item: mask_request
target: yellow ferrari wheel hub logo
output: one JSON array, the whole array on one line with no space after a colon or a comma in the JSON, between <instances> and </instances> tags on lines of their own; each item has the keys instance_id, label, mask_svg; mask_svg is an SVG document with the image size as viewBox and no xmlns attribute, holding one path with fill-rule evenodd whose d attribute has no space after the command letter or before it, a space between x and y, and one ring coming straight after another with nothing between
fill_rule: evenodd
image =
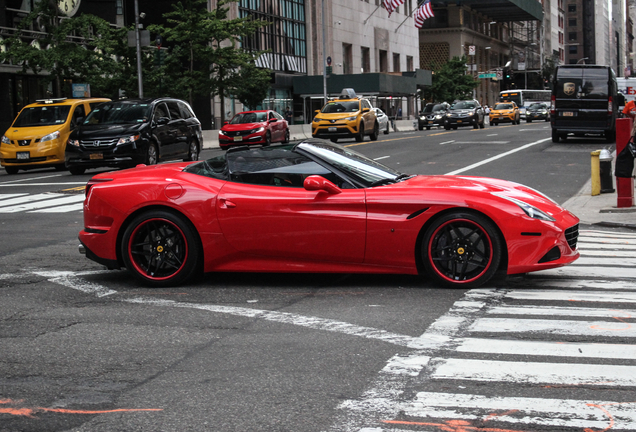
<instances>
[{"instance_id":1,"label":"yellow ferrari wheel hub logo","mask_svg":"<svg viewBox=\"0 0 636 432\"><path fill-rule=\"evenodd\" d=\"M457 253L460 255L464 254L465 253L465 249L460 247L460 248L457 249Z\"/></svg>"},{"instance_id":2,"label":"yellow ferrari wheel hub logo","mask_svg":"<svg viewBox=\"0 0 636 432\"><path fill-rule=\"evenodd\" d=\"M163 246L158 246L157 248L157 252L161 253L161 251L162 253L164 249Z\"/></svg>"}]
</instances>

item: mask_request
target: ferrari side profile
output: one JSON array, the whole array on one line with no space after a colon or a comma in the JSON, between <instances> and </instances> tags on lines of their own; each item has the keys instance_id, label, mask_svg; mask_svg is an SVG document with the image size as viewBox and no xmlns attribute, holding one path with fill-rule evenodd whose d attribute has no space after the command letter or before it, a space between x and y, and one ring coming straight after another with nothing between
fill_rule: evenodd
<instances>
[{"instance_id":1,"label":"ferrari side profile","mask_svg":"<svg viewBox=\"0 0 636 432\"><path fill-rule=\"evenodd\" d=\"M536 190L509 181L467 176L429 176L404 174L335 143L316 138L263 147L233 147L221 155L204 161L171 163L98 174L87 183L84 207L84 229L79 233L80 249L87 257L112 269L127 268L139 282L154 287L181 285L199 272L298 272L420 274L446 286L466 288L483 285L497 273L518 274L564 266L577 259L578 218Z\"/></svg>"}]
</instances>

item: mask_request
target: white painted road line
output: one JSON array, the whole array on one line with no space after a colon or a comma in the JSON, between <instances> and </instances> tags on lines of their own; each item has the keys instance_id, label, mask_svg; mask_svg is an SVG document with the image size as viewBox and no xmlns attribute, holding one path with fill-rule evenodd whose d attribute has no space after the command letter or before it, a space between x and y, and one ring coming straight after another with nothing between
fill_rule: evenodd
<instances>
[{"instance_id":1,"label":"white painted road line","mask_svg":"<svg viewBox=\"0 0 636 432\"><path fill-rule=\"evenodd\" d=\"M0 194L0 200L4 200L6 199L18 197L27 195L29 194L23 193L14 193L12 194Z\"/></svg>"},{"instance_id":2,"label":"white painted road line","mask_svg":"<svg viewBox=\"0 0 636 432\"><path fill-rule=\"evenodd\" d=\"M75 211L82 211L84 204L82 199L82 203L66 205L62 206L36 210L29 211L29 213L65 213ZM0 211L1 213L1 208Z\"/></svg>"},{"instance_id":3,"label":"white painted road line","mask_svg":"<svg viewBox=\"0 0 636 432\"><path fill-rule=\"evenodd\" d=\"M486 312L490 315L528 315L551 316L569 316L590 318L594 317L613 318L617 317L624 318L636 318L636 309L615 309L593 308L576 307L542 306L506 306L494 306Z\"/></svg>"},{"instance_id":4,"label":"white painted road line","mask_svg":"<svg viewBox=\"0 0 636 432\"><path fill-rule=\"evenodd\" d=\"M11 206L0 206L0 213L13 213L38 209L76 203L84 201L84 196L79 194L77 195L68 195L58 194L59 198L42 200L31 203L27 203Z\"/></svg>"},{"instance_id":5,"label":"white painted road line","mask_svg":"<svg viewBox=\"0 0 636 432\"><path fill-rule=\"evenodd\" d=\"M41 200L51 199L59 197L68 196L63 194L49 193L39 193L41 194L24 195L0 201L0 207L4 207L11 206L19 204L28 203Z\"/></svg>"},{"instance_id":6,"label":"white painted road line","mask_svg":"<svg viewBox=\"0 0 636 432\"><path fill-rule=\"evenodd\" d=\"M531 300L564 301L580 301L603 302L626 303L636 303L636 292L623 292L619 291L611 292L606 291L602 292L594 292L578 290L570 290L566 291L546 289L531 289L529 290L513 290L505 294L507 298Z\"/></svg>"},{"instance_id":7,"label":"white painted road line","mask_svg":"<svg viewBox=\"0 0 636 432\"><path fill-rule=\"evenodd\" d=\"M485 333L518 333L522 334L533 333L544 333L552 335L558 335L602 337L611 337L636 338L636 325L616 319L611 321L585 321L563 320L529 319L524 319L516 318L512 319L502 318L482 318L476 320L468 330L472 332ZM633 372L636 378L636 367Z\"/></svg>"}]
</instances>

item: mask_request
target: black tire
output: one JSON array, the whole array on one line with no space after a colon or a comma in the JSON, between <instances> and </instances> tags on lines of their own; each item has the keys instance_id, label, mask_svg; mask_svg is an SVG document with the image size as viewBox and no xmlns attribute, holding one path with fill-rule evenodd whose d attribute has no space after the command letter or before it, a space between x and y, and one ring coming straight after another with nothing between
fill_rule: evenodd
<instances>
[{"instance_id":1,"label":"black tire","mask_svg":"<svg viewBox=\"0 0 636 432\"><path fill-rule=\"evenodd\" d=\"M338 142L338 138L331 138L331 140L330 138L331 142L336 143Z\"/></svg>"},{"instance_id":2,"label":"black tire","mask_svg":"<svg viewBox=\"0 0 636 432\"><path fill-rule=\"evenodd\" d=\"M359 133L355 135L355 138L356 142L362 142L364 139L364 124L362 121L359 126Z\"/></svg>"},{"instance_id":3,"label":"black tire","mask_svg":"<svg viewBox=\"0 0 636 432\"><path fill-rule=\"evenodd\" d=\"M457 130L458 128L458 126L453 126L452 128L453 130Z\"/></svg>"},{"instance_id":4,"label":"black tire","mask_svg":"<svg viewBox=\"0 0 636 432\"><path fill-rule=\"evenodd\" d=\"M526 118L526 122L528 123L532 123L532 120L528 118Z\"/></svg>"},{"instance_id":5,"label":"black tire","mask_svg":"<svg viewBox=\"0 0 636 432\"><path fill-rule=\"evenodd\" d=\"M286 129L285 132L284 137L282 143L288 143L290 140L290 134L289 129Z\"/></svg>"},{"instance_id":6,"label":"black tire","mask_svg":"<svg viewBox=\"0 0 636 432\"><path fill-rule=\"evenodd\" d=\"M560 138L558 133L556 129L552 129L552 142L554 143L558 143L560 140Z\"/></svg>"},{"instance_id":7,"label":"black tire","mask_svg":"<svg viewBox=\"0 0 636 432\"><path fill-rule=\"evenodd\" d=\"M491 127L492 126L496 126L497 124L497 122L490 122Z\"/></svg>"},{"instance_id":8,"label":"black tire","mask_svg":"<svg viewBox=\"0 0 636 432\"><path fill-rule=\"evenodd\" d=\"M13 175L18 173L19 169L18 167L12 166L4 166L5 170L8 175Z\"/></svg>"},{"instance_id":9,"label":"black tire","mask_svg":"<svg viewBox=\"0 0 636 432\"><path fill-rule=\"evenodd\" d=\"M190 143L187 157L182 160L187 161L197 161L199 158L199 149L198 144L196 140L194 140Z\"/></svg>"},{"instance_id":10,"label":"black tire","mask_svg":"<svg viewBox=\"0 0 636 432\"><path fill-rule=\"evenodd\" d=\"M69 171L72 175L80 175L84 174L86 169L82 167L71 167L70 166Z\"/></svg>"},{"instance_id":11,"label":"black tire","mask_svg":"<svg viewBox=\"0 0 636 432\"><path fill-rule=\"evenodd\" d=\"M481 123L479 123L479 128L481 129L485 128L485 124L483 119Z\"/></svg>"},{"instance_id":12,"label":"black tire","mask_svg":"<svg viewBox=\"0 0 636 432\"><path fill-rule=\"evenodd\" d=\"M459 210L444 215L435 220L426 230L421 245L421 259L427 274L446 286L461 288L470 288L480 286L492 278L499 268L502 256L502 243L496 226L487 218L479 214Z\"/></svg>"},{"instance_id":13,"label":"black tire","mask_svg":"<svg viewBox=\"0 0 636 432\"><path fill-rule=\"evenodd\" d=\"M478 120L475 120L474 124L473 122L473 129L479 129L479 124Z\"/></svg>"},{"instance_id":14,"label":"black tire","mask_svg":"<svg viewBox=\"0 0 636 432\"><path fill-rule=\"evenodd\" d=\"M418 128L421 132L424 128L424 127L423 125L419 125L418 123ZM429 129L427 126L427 130ZM388 126L387 129L388 131Z\"/></svg>"},{"instance_id":15,"label":"black tire","mask_svg":"<svg viewBox=\"0 0 636 432\"><path fill-rule=\"evenodd\" d=\"M379 136L379 125L377 122L374 124L374 128L373 131L370 136L371 141L377 141L377 140Z\"/></svg>"},{"instance_id":16,"label":"black tire","mask_svg":"<svg viewBox=\"0 0 636 432\"><path fill-rule=\"evenodd\" d=\"M227 150L229 147L229 145L226 145L220 144L220 148L223 150Z\"/></svg>"},{"instance_id":17,"label":"black tire","mask_svg":"<svg viewBox=\"0 0 636 432\"><path fill-rule=\"evenodd\" d=\"M445 125L444 128L446 130L450 130L451 129L449 125Z\"/></svg>"},{"instance_id":18,"label":"black tire","mask_svg":"<svg viewBox=\"0 0 636 432\"><path fill-rule=\"evenodd\" d=\"M157 163L158 161L158 157L157 148L155 144L153 143L149 143L146 153L145 160L145 164L148 165L153 165Z\"/></svg>"},{"instance_id":19,"label":"black tire","mask_svg":"<svg viewBox=\"0 0 636 432\"><path fill-rule=\"evenodd\" d=\"M270 146L271 144L271 135L270 131L267 131L265 135L265 141L263 145L266 146Z\"/></svg>"},{"instance_id":20,"label":"black tire","mask_svg":"<svg viewBox=\"0 0 636 432\"><path fill-rule=\"evenodd\" d=\"M126 228L122 237L121 254L126 267L140 283L153 287L164 287L177 285L185 282L195 273L200 254L199 238L194 229L186 218L178 214L163 210L152 210L137 215Z\"/></svg>"},{"instance_id":21,"label":"black tire","mask_svg":"<svg viewBox=\"0 0 636 432\"><path fill-rule=\"evenodd\" d=\"M607 131L606 130L605 135L606 142L611 143L615 142L616 140L616 132L614 131Z\"/></svg>"},{"instance_id":22,"label":"black tire","mask_svg":"<svg viewBox=\"0 0 636 432\"><path fill-rule=\"evenodd\" d=\"M61 163L63 164L56 164L54 167L56 171L65 171L66 169L66 168L65 164Z\"/></svg>"},{"instance_id":23,"label":"black tire","mask_svg":"<svg viewBox=\"0 0 636 432\"><path fill-rule=\"evenodd\" d=\"M383 133L386 135L388 135L390 131L389 130L389 125L388 122L386 128Z\"/></svg>"},{"instance_id":24,"label":"black tire","mask_svg":"<svg viewBox=\"0 0 636 432\"><path fill-rule=\"evenodd\" d=\"M550 117L548 117L550 116L546 117L545 121L548 122L550 122Z\"/></svg>"},{"instance_id":25,"label":"black tire","mask_svg":"<svg viewBox=\"0 0 636 432\"><path fill-rule=\"evenodd\" d=\"M432 127L428 126L427 125L426 130L430 130L431 128Z\"/></svg>"}]
</instances>

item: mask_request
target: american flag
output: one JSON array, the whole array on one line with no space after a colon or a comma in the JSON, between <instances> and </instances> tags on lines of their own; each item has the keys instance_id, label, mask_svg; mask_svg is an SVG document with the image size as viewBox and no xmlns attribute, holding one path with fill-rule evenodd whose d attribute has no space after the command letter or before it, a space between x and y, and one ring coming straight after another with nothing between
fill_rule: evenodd
<instances>
[{"instance_id":1,"label":"american flag","mask_svg":"<svg viewBox=\"0 0 636 432\"><path fill-rule=\"evenodd\" d=\"M396 8L404 3L405 0L384 0L384 6L387 11L388 11L389 17Z\"/></svg>"},{"instance_id":2,"label":"american flag","mask_svg":"<svg viewBox=\"0 0 636 432\"><path fill-rule=\"evenodd\" d=\"M415 11L414 17L415 25L418 29L422 27L425 19L429 18L434 16L430 0L425 0L419 8Z\"/></svg>"}]
</instances>

